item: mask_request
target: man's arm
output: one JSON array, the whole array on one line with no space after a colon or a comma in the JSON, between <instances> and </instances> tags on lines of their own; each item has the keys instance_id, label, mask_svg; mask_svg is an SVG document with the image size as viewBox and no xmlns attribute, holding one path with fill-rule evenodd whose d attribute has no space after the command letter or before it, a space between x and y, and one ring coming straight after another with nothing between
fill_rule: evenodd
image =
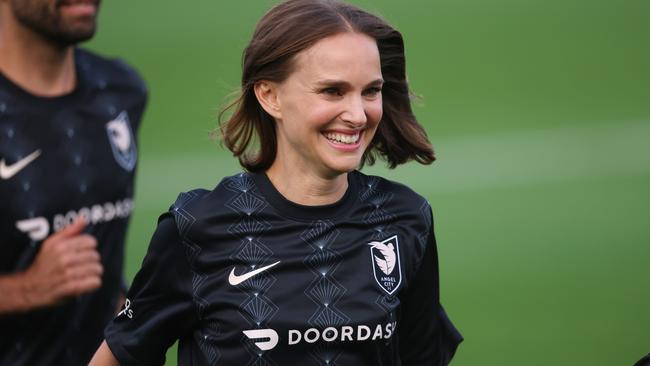
<instances>
[{"instance_id":1,"label":"man's arm","mask_svg":"<svg viewBox=\"0 0 650 366\"><path fill-rule=\"evenodd\" d=\"M85 220L79 219L71 225L52 235L44 241L33 263L24 272L4 275L0 275L0 314L27 311L37 308L53 305L68 297L78 295L92 291L100 287L103 270L97 248L97 242L93 236L81 233L86 225Z\"/></svg>"}]
</instances>

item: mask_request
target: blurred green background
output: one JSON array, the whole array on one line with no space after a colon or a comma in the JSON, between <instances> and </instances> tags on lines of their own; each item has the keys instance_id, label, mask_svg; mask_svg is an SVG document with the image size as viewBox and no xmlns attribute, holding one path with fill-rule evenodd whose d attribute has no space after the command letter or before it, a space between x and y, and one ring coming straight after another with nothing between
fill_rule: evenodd
<instances>
[{"instance_id":1,"label":"blurred green background","mask_svg":"<svg viewBox=\"0 0 650 366\"><path fill-rule=\"evenodd\" d=\"M377 0L353 2L383 16L404 33L406 44L409 82L420 98L414 108L437 151L438 161L429 167L412 164L389 171L380 166L365 170L406 183L429 199L434 209L441 262L442 302L466 339L459 349L453 365L630 365L650 351L650 9L648 0L449 0L411 1ZM105 55L123 58L139 70L150 87L150 101L141 132L136 207L128 239L127 274L131 279L140 265L158 216L181 191L196 187L214 187L221 178L240 170L235 160L208 137L219 109L239 84L241 53L257 20L275 1L191 1L116 0L103 2L99 33L87 46ZM173 349L168 355L168 364L176 364Z\"/></svg>"}]
</instances>

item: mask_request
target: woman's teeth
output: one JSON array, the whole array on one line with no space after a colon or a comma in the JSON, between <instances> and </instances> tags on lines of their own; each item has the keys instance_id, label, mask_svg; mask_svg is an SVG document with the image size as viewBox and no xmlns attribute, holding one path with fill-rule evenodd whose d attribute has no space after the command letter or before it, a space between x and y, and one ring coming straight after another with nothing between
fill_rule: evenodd
<instances>
[{"instance_id":1,"label":"woman's teeth","mask_svg":"<svg viewBox=\"0 0 650 366\"><path fill-rule=\"evenodd\" d=\"M329 132L324 134L326 138L332 141L345 144L354 144L359 140L360 134L358 133L351 135L332 132Z\"/></svg>"}]
</instances>

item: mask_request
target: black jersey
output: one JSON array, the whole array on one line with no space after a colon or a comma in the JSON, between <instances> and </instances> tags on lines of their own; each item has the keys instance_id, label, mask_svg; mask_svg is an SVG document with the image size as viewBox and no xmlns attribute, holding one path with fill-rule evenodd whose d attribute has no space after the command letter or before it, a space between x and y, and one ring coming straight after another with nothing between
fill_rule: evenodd
<instances>
[{"instance_id":1,"label":"black jersey","mask_svg":"<svg viewBox=\"0 0 650 366\"><path fill-rule=\"evenodd\" d=\"M96 237L104 269L102 289L69 301L59 306L20 314L11 314L0 317L0 365L85 365L101 342L103 328L116 312L116 303L122 279L124 241L132 206L134 174L137 157L135 137L146 101L146 87L136 72L120 61L104 59L77 48L75 58L78 81L74 91L64 96L48 98L31 95L0 74L0 235L0 274L20 272L30 265L46 237L70 223L81 214L89 224L85 231Z\"/></svg>"},{"instance_id":2,"label":"black jersey","mask_svg":"<svg viewBox=\"0 0 650 366\"><path fill-rule=\"evenodd\" d=\"M448 363L462 338L445 315L439 302L437 258L430 205L421 197L402 185L354 171L348 175L349 187L343 198L335 204L323 206L302 206L286 200L274 187L265 174L242 173L225 179L212 191L196 190L181 194L168 213L162 215L142 266L128 294L126 306L105 331L106 340L113 353L123 365L154 365L163 363L166 348L179 338L179 365L442 365Z\"/></svg>"}]
</instances>

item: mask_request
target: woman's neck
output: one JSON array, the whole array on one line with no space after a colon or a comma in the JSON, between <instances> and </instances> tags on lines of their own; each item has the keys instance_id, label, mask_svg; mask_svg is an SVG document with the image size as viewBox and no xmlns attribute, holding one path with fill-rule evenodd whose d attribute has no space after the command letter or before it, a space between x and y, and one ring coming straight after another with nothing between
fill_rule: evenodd
<instances>
[{"instance_id":1,"label":"woman's neck","mask_svg":"<svg viewBox=\"0 0 650 366\"><path fill-rule=\"evenodd\" d=\"M337 175L330 178L321 176L310 170L293 167L289 170L287 165L276 161L266 172L267 176L277 190L288 200L301 205L314 206L332 204L337 202L345 195L348 185L347 173Z\"/></svg>"}]
</instances>

